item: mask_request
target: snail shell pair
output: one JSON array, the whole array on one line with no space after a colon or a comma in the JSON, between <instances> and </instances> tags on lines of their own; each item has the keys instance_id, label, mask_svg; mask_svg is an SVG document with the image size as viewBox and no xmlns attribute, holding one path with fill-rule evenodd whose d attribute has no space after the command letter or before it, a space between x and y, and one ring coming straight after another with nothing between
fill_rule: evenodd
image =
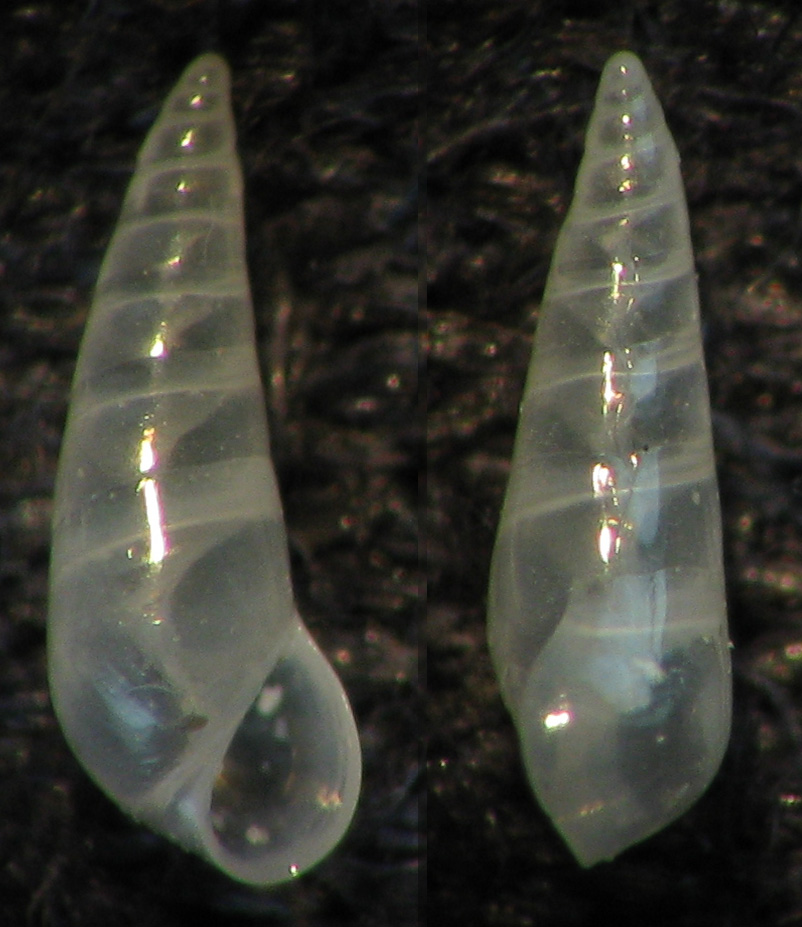
<instances>
[{"instance_id":1,"label":"snail shell pair","mask_svg":"<svg viewBox=\"0 0 802 927\"><path fill-rule=\"evenodd\" d=\"M235 879L260 886L281 882L311 867L338 843L353 818L362 766L355 722L343 688L294 608L281 507L269 452L244 255L242 192L226 65L217 55L203 55L184 72L145 142L103 265L78 361L56 486L48 643L51 692L58 718L73 750L99 786L133 816L205 857ZM676 151L642 66L632 54L611 58L603 74L571 210L560 237L543 305L494 557L489 598L491 650L504 697L519 730L525 766L539 799L583 865L612 857L682 813L705 788L720 762L729 735L730 687L719 517L693 263Z\"/></svg>"}]
</instances>

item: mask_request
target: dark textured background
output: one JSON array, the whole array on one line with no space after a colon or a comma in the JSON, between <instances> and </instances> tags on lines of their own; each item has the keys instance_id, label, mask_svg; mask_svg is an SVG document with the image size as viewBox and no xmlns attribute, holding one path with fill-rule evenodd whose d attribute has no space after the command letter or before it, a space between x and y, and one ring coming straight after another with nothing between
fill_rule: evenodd
<instances>
[{"instance_id":1,"label":"dark textured background","mask_svg":"<svg viewBox=\"0 0 802 927\"><path fill-rule=\"evenodd\" d=\"M172 927L189 923L408 926L419 924L507 927L802 925L802 569L799 556L802 513L802 27L797 3L696 0L423 0L427 23L419 37L416 6L397 0L56 0L7 6L0 15L0 688L0 925ZM53 720L45 687L44 630L50 498L71 373L93 285L141 141L167 91L192 56L213 47L229 58L246 187L249 257L274 450L292 547L295 586L303 613L341 674L356 709L367 766L363 794L353 830L328 861L296 883L263 895L243 889L130 822L99 794L72 759ZM554 239L567 207L600 68L610 53L627 46L642 55L682 155L699 274L723 507L735 676L735 733L721 772L707 795L677 823L613 863L578 870L528 790L486 653L484 608L487 574L534 324ZM429 301L418 309L417 186L421 150L428 167L424 230ZM420 881L423 800L429 805L429 883ZM424 734L429 738L429 776L420 778L419 761ZM423 595L419 546L425 553L429 590ZM427 350L416 349L420 323L427 323ZM428 80L421 104L418 51Z\"/></svg>"},{"instance_id":2,"label":"dark textured background","mask_svg":"<svg viewBox=\"0 0 802 927\"><path fill-rule=\"evenodd\" d=\"M800 267L802 176L802 26L799 3L684 2L428 2L428 87L426 99L428 320L430 328L427 496L427 710L431 735L427 784L429 824L428 916L431 924L512 927L577 927L596 924L749 927L802 924L802 789L800 703L802 692L802 271ZM721 772L704 798L677 823L611 863L580 871L533 800L521 771L514 731L498 695L486 648L484 611L487 575L534 325L556 234L567 209L601 66L612 52L629 47L643 58L680 149L697 261L722 500L735 680L734 732Z\"/></svg>"},{"instance_id":3,"label":"dark textured background","mask_svg":"<svg viewBox=\"0 0 802 927\"><path fill-rule=\"evenodd\" d=\"M418 14L413 2L245 0L215 3L172 0L61 1L2 5L0 25L0 925L173 927L180 924L411 925L419 923L419 872L422 853L421 684L418 668L421 586L418 477L423 468L423 417L418 411L417 121L419 112ZM193 56L211 48L224 54L232 68L234 107L245 179L248 252L275 459L290 539L295 587L301 611L341 675L358 716L365 764L363 795L350 835L323 865L294 883L267 893L251 892L131 822L97 791L72 758L53 719L46 690L44 647L49 520L54 473L74 362L94 283L139 147L167 92Z\"/></svg>"}]
</instances>

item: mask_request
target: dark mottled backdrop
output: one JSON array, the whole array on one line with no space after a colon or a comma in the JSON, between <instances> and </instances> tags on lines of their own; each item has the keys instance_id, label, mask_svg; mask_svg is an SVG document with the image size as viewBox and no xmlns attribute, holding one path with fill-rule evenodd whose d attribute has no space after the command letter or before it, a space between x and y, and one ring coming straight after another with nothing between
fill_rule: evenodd
<instances>
[{"instance_id":1,"label":"dark mottled backdrop","mask_svg":"<svg viewBox=\"0 0 802 927\"><path fill-rule=\"evenodd\" d=\"M429 759L427 785L429 825L428 917L431 924L512 927L581 927L595 924L749 927L802 924L802 543L802 154L802 21L798 2L744 3L733 0L489 2L432 3L427 3L428 83L426 102L428 323L427 612ZM551 251L567 208L600 70L608 55L624 47L638 52L650 74L681 154L699 275L723 509L735 680L735 732L720 774L704 798L676 824L609 864L581 872L534 802L521 772L513 729L498 695L486 648L484 605L490 553L502 499L521 389Z\"/></svg>"},{"instance_id":2,"label":"dark mottled backdrop","mask_svg":"<svg viewBox=\"0 0 802 927\"><path fill-rule=\"evenodd\" d=\"M418 410L418 11L405 0L234 0L216 3L194 0L58 0L2 5L0 27L0 925L172 927L179 924L417 925L422 848L421 681L418 670L421 588L418 479L423 466L423 416ZM350 835L324 864L295 883L267 893L251 892L129 821L97 791L72 758L53 719L45 683L44 630L51 493L72 370L94 283L138 149L165 95L193 56L213 48L232 65L234 107L245 179L249 262L274 453L291 544L295 587L301 611L344 680L359 722L365 766L362 799Z\"/></svg>"},{"instance_id":3,"label":"dark mottled backdrop","mask_svg":"<svg viewBox=\"0 0 802 927\"><path fill-rule=\"evenodd\" d=\"M0 14L0 849L0 924L77 927L172 927L188 923L312 925L574 927L597 924L753 927L802 925L802 636L802 267L802 22L797 1L747 4L741 0L424 0L425 30L412 0L54 0L6 6ZM50 499L70 377L97 270L142 138L168 88L196 52L219 49L230 61L246 186L249 257L275 456L291 539L296 590L308 623L336 664L355 705L367 764L363 796L352 831L328 861L296 883L266 894L244 890L128 820L98 793L71 757L54 722L45 688L44 629ZM722 495L735 669L735 733L721 772L705 797L675 825L609 864L579 871L531 797L487 657L484 616L487 574L530 344L551 250L567 207L599 71L608 54L628 46L643 57L681 151L697 256ZM425 269L417 249L418 178L426 163ZM429 881L421 877L423 800L429 805ZM428 776L418 770L424 734L430 739ZM427 301L419 307L418 281L426 279Z\"/></svg>"}]
</instances>

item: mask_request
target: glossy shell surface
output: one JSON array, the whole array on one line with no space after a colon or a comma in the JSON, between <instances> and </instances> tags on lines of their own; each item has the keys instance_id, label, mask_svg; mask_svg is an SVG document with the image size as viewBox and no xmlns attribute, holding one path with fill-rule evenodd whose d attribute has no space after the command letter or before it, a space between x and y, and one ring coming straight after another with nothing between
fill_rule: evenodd
<instances>
[{"instance_id":1,"label":"glossy shell surface","mask_svg":"<svg viewBox=\"0 0 802 927\"><path fill-rule=\"evenodd\" d=\"M217 55L204 55L189 66L168 98L140 153L121 216L102 267L76 370L56 486L48 636L49 672L54 707L71 747L95 781L129 813L205 857L236 879L263 886L296 876L331 850L347 828L356 805L362 769L353 715L340 682L306 630L294 607L283 518L269 448L245 261L241 170L237 159L227 66Z\"/></svg>"},{"instance_id":2,"label":"glossy shell surface","mask_svg":"<svg viewBox=\"0 0 802 927\"><path fill-rule=\"evenodd\" d=\"M731 689L719 508L695 274L678 156L658 102L639 59L620 52L605 65L588 130L573 201L558 240L539 318L492 568L489 607L491 651L504 698L517 726L526 772L540 802L583 866L610 858L676 819L699 797L717 771L730 735Z\"/></svg>"}]
</instances>

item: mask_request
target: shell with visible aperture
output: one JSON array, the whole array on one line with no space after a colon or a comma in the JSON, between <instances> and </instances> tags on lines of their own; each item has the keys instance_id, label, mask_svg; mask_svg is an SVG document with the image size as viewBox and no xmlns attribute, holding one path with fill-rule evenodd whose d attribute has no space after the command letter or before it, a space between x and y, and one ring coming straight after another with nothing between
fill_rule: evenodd
<instances>
[{"instance_id":1,"label":"shell with visible aperture","mask_svg":"<svg viewBox=\"0 0 802 927\"><path fill-rule=\"evenodd\" d=\"M355 724L344 689L295 611L281 507L271 460L245 260L241 172L236 155L227 66L211 53L192 62L169 96L139 155L119 223L105 257L77 364L57 479L54 511L48 637L50 687L56 713L73 751L99 786L130 814L206 858L236 879L259 886L280 882L308 869L336 845L351 822L359 791L362 763Z\"/></svg>"}]
</instances>

